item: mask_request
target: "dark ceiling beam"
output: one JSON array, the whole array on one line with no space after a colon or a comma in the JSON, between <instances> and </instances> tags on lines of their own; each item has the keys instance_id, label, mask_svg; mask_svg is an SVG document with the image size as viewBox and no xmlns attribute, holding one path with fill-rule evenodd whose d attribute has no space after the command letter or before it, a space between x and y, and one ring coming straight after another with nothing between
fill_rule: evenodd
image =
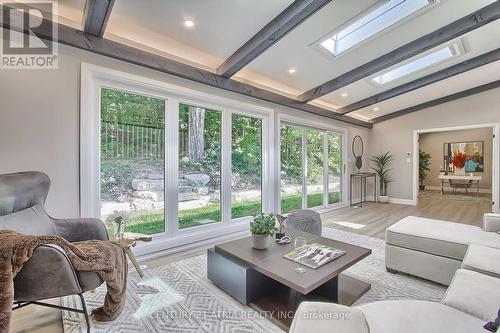
<instances>
[{"instance_id":1,"label":"dark ceiling beam","mask_svg":"<svg viewBox=\"0 0 500 333\"><path fill-rule=\"evenodd\" d=\"M114 4L114 0L86 0L84 9L83 18L83 22L84 30L86 33L101 37L103 36L110 14Z\"/></svg>"},{"instance_id":2,"label":"dark ceiling beam","mask_svg":"<svg viewBox=\"0 0 500 333\"><path fill-rule=\"evenodd\" d=\"M494 50L444 69L393 88L351 104L337 110L339 113L344 115L355 111L378 103L404 94L426 86L454 76L488 64L500 60L500 48Z\"/></svg>"},{"instance_id":3,"label":"dark ceiling beam","mask_svg":"<svg viewBox=\"0 0 500 333\"><path fill-rule=\"evenodd\" d=\"M498 80L479 86L456 93L446 96L414 106L407 108L375 118L372 121L374 124L389 120L398 117L439 105L459 99L474 95L479 93L498 88L500 88L500 80Z\"/></svg>"},{"instance_id":4,"label":"dark ceiling beam","mask_svg":"<svg viewBox=\"0 0 500 333\"><path fill-rule=\"evenodd\" d=\"M185 64L151 53L119 43L86 33L65 25L53 23L57 25L58 33L57 42L98 54L130 63L214 87L255 98L302 111L358 126L372 129L372 124L352 117L341 115L331 110L308 104L304 104L294 99L262 89L234 80L223 77L214 73ZM40 38L53 41L51 24L43 24L30 30ZM25 33L30 33L19 21L2 21L2 17L7 17L6 15L0 16L1 27ZM9 10L9 6L2 6L4 11Z\"/></svg>"},{"instance_id":5,"label":"dark ceiling beam","mask_svg":"<svg viewBox=\"0 0 500 333\"><path fill-rule=\"evenodd\" d=\"M216 73L228 79L252 61L267 49L278 41L284 36L332 0L296 0L263 28L234 53L223 63L217 68Z\"/></svg>"},{"instance_id":6,"label":"dark ceiling beam","mask_svg":"<svg viewBox=\"0 0 500 333\"><path fill-rule=\"evenodd\" d=\"M356 68L302 94L297 98L303 102L308 102L360 80L416 55L453 39L464 34L487 24L500 18L500 0L495 2L477 11L447 25L435 31L413 41L399 48Z\"/></svg>"}]
</instances>

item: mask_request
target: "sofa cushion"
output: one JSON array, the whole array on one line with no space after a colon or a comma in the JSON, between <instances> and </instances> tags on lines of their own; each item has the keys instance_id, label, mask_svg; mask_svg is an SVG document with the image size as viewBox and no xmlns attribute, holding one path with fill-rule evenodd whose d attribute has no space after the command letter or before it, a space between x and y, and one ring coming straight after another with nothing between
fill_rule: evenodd
<instances>
[{"instance_id":1,"label":"sofa cushion","mask_svg":"<svg viewBox=\"0 0 500 333\"><path fill-rule=\"evenodd\" d=\"M496 318L497 312L500 307L500 279L468 270L463 269L459 269L455 274L453 279L443 298L442 303L459 310L486 321L490 321Z\"/></svg>"},{"instance_id":2,"label":"sofa cushion","mask_svg":"<svg viewBox=\"0 0 500 333\"><path fill-rule=\"evenodd\" d=\"M370 333L390 333L394 332L415 333L472 333L477 332L485 333L483 326L485 322L475 317L439 303L426 301L406 300L396 300L394 301L383 301L364 304L356 307L363 312L368 323Z\"/></svg>"},{"instance_id":3,"label":"sofa cushion","mask_svg":"<svg viewBox=\"0 0 500 333\"><path fill-rule=\"evenodd\" d=\"M333 303L315 302L302 302L297 310L290 328L289 333L322 332L338 332L361 333L370 333L363 312L357 309Z\"/></svg>"},{"instance_id":4,"label":"sofa cushion","mask_svg":"<svg viewBox=\"0 0 500 333\"><path fill-rule=\"evenodd\" d=\"M488 275L495 277L500 278L500 249L489 247L484 246L476 244L470 244L462 264L462 268L479 272L480 273Z\"/></svg>"},{"instance_id":5,"label":"sofa cushion","mask_svg":"<svg viewBox=\"0 0 500 333\"><path fill-rule=\"evenodd\" d=\"M469 244L473 243L500 248L500 236L496 233L483 231L480 227L457 223L418 217L408 216L386 229L386 243L397 246L450 258L459 260L463 260Z\"/></svg>"}]
</instances>

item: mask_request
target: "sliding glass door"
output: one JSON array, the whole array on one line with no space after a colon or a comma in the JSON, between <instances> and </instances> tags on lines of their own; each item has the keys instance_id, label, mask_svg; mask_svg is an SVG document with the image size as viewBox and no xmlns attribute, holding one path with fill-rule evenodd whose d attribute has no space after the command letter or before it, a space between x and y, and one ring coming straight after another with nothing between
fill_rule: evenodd
<instances>
[{"instance_id":1,"label":"sliding glass door","mask_svg":"<svg viewBox=\"0 0 500 333\"><path fill-rule=\"evenodd\" d=\"M307 196L306 207L309 208L319 207L324 205L324 183L325 185L324 176L324 132L311 129L305 130L306 136L306 154L307 162L306 166L307 174L307 189L306 187Z\"/></svg>"},{"instance_id":2,"label":"sliding glass door","mask_svg":"<svg viewBox=\"0 0 500 333\"><path fill-rule=\"evenodd\" d=\"M125 230L149 234L165 232L164 205L165 171L164 167L165 149L164 133L165 125L165 100L105 88L101 90L100 139L100 185L101 217L104 221L112 214L128 215L132 219ZM109 222L108 227L113 229L113 224Z\"/></svg>"},{"instance_id":3,"label":"sliding glass door","mask_svg":"<svg viewBox=\"0 0 500 333\"><path fill-rule=\"evenodd\" d=\"M283 123L280 128L280 138L281 170L280 174L281 194L281 213L287 213L294 209L307 208L325 208L342 202L342 184L343 180L342 171L343 167L342 154L343 135L340 133L305 127L293 124Z\"/></svg>"},{"instance_id":4,"label":"sliding glass door","mask_svg":"<svg viewBox=\"0 0 500 333\"><path fill-rule=\"evenodd\" d=\"M343 141L343 137L340 133L330 132L327 134L328 156L328 204L336 204L342 201L343 180L342 176L343 172L342 151Z\"/></svg>"}]
</instances>

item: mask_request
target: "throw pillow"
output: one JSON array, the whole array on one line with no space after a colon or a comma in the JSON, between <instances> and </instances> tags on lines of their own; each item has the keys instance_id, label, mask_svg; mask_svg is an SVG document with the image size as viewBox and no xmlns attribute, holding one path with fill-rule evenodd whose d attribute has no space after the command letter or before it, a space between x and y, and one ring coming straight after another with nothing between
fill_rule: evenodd
<instances>
[{"instance_id":1,"label":"throw pillow","mask_svg":"<svg viewBox=\"0 0 500 333\"><path fill-rule=\"evenodd\" d=\"M490 322L489 321L486 325L482 326L487 330L491 332L497 332L500 328L500 310L499 308L497 317L494 321Z\"/></svg>"}]
</instances>

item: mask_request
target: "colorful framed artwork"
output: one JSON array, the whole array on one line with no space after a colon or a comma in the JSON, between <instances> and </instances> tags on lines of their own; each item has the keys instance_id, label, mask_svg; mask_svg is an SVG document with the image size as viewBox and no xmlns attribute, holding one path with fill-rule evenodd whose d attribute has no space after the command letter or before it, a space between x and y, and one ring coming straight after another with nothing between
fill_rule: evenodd
<instances>
[{"instance_id":1,"label":"colorful framed artwork","mask_svg":"<svg viewBox=\"0 0 500 333\"><path fill-rule=\"evenodd\" d=\"M446 171L454 171L453 165L452 161L454 152L460 152L466 155L465 168L465 172L469 173L478 172L484 172L484 141L467 141L465 142L458 142L444 143L444 163Z\"/></svg>"}]
</instances>

